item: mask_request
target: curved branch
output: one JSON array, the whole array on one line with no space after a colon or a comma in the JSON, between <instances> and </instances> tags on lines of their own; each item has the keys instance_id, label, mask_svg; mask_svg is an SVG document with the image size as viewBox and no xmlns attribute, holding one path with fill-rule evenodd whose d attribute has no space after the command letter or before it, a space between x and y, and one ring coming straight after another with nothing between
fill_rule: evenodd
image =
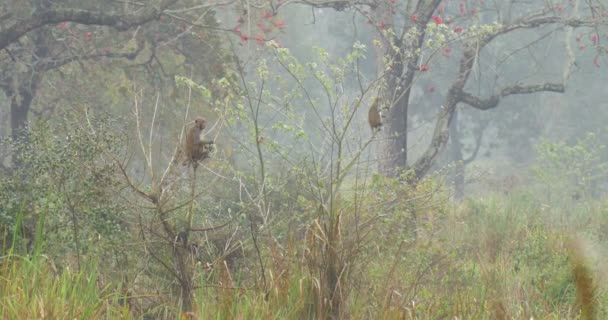
<instances>
[{"instance_id":1,"label":"curved branch","mask_svg":"<svg viewBox=\"0 0 608 320\"><path fill-rule=\"evenodd\" d=\"M114 59L120 59L122 58L130 60L134 60L143 50L145 46L145 42L143 37L139 37L137 41L137 47L133 51L121 53L117 52L113 52L95 53L83 55L76 55L70 56L55 60L43 61L39 63L35 66L38 71L47 71L58 68L65 65L69 64L75 61L82 61L92 59L100 58L102 57Z\"/></svg>"},{"instance_id":2,"label":"curved branch","mask_svg":"<svg viewBox=\"0 0 608 320\"><path fill-rule=\"evenodd\" d=\"M464 159L463 160L463 165L465 166L469 164L475 160L479 152L480 148L482 144L484 133L489 124L489 121L483 124L481 128L480 127L475 137L475 145L474 149L472 153L468 158Z\"/></svg>"},{"instance_id":3,"label":"curved branch","mask_svg":"<svg viewBox=\"0 0 608 320\"><path fill-rule=\"evenodd\" d=\"M565 85L560 83L543 83L541 84L519 85L519 84L508 86L500 90L500 93L492 95L491 97L484 99L475 96L469 93L462 91L460 97L460 101L465 103L476 109L483 110L488 110L497 107L501 99L502 98L510 95L519 94L527 94L539 92L548 92L565 93Z\"/></svg>"},{"instance_id":4,"label":"curved branch","mask_svg":"<svg viewBox=\"0 0 608 320\"><path fill-rule=\"evenodd\" d=\"M153 20L159 19L165 9L169 6L177 2L179 0L162 0L158 8L152 7L145 8L140 14L136 14L113 15L98 11L93 11L74 9L62 9L43 11L23 20L17 22L6 28L0 29L0 50L5 48L29 32L36 29L50 24L54 24L66 21L74 22L85 25L109 26L120 31L125 31L133 27L145 24Z\"/></svg>"}]
</instances>

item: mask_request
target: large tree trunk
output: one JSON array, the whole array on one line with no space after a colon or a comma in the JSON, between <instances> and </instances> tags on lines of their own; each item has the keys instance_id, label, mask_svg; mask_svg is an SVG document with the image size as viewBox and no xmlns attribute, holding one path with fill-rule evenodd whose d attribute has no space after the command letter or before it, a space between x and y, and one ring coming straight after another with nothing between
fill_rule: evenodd
<instances>
[{"instance_id":1,"label":"large tree trunk","mask_svg":"<svg viewBox=\"0 0 608 320\"><path fill-rule=\"evenodd\" d=\"M408 108L411 88L415 80L415 75L418 70L419 58L418 50L422 47L425 36L426 24L431 18L434 11L442 0L420 0L409 2L405 10L420 18L416 21L412 21L404 28L403 33L390 36L381 33L383 48L379 54L377 64L380 70L389 70L386 75L386 90L383 95L385 103L386 124L383 130L379 155L379 172L388 177L397 177L408 168L408 141L407 137L408 131ZM393 17L390 13L390 5L376 7L377 21L392 21L386 24L387 29L393 27Z\"/></svg>"},{"instance_id":2,"label":"large tree trunk","mask_svg":"<svg viewBox=\"0 0 608 320\"><path fill-rule=\"evenodd\" d=\"M379 170L384 176L395 177L400 174L399 169L405 169L407 166L407 151L408 145L407 134L408 108L410 92L409 87L406 89L399 87L401 83L409 83L409 81L403 81L396 75L391 75L389 82L388 89L396 99L394 103L387 111L386 122L383 132L383 139L381 139L381 150L379 160Z\"/></svg>"},{"instance_id":3,"label":"large tree trunk","mask_svg":"<svg viewBox=\"0 0 608 320\"><path fill-rule=\"evenodd\" d=\"M18 88L13 91L6 92L10 99L10 113L11 137L15 140L21 139L27 128L27 122L28 116L36 91L39 81L38 77L34 77L31 82L24 83L20 83Z\"/></svg>"}]
</instances>

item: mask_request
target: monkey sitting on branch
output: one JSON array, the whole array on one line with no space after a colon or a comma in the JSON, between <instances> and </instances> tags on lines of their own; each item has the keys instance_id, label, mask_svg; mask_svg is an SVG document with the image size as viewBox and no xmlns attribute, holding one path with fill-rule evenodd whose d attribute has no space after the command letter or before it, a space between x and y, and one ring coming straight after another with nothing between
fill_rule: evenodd
<instances>
[{"instance_id":1,"label":"monkey sitting on branch","mask_svg":"<svg viewBox=\"0 0 608 320\"><path fill-rule=\"evenodd\" d=\"M210 157L210 153L212 150L213 141L207 141L201 140L201 135L207 124L207 120L203 117L197 117L192 127L187 132L185 143L183 148L185 157L185 159L181 165L186 165L191 164L196 171L198 164L198 162L206 159Z\"/></svg>"}]
</instances>

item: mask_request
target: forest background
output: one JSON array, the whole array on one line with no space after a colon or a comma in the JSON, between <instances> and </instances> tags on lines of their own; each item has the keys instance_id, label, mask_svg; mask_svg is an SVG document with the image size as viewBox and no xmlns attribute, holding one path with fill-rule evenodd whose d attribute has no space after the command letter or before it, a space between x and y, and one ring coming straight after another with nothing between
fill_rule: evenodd
<instances>
[{"instance_id":1,"label":"forest background","mask_svg":"<svg viewBox=\"0 0 608 320\"><path fill-rule=\"evenodd\" d=\"M0 316L7 319L211 319L604 319L608 314L607 290L608 192L607 111L608 4L600 0L496 1L482 0L268 0L260 1L130 0L4 0L0 7ZM197 115L208 119L202 139L212 148L208 158L195 165L182 165L185 136ZM380 109L383 125L377 130L368 128L368 109L374 104Z\"/></svg>"}]
</instances>

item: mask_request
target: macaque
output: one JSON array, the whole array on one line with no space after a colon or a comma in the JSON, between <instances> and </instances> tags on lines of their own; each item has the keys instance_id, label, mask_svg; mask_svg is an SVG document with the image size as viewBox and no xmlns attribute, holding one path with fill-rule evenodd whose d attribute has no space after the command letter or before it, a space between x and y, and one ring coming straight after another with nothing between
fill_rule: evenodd
<instances>
[{"instance_id":1,"label":"macaque","mask_svg":"<svg viewBox=\"0 0 608 320\"><path fill-rule=\"evenodd\" d=\"M197 117L195 121L193 126L188 130L184 147L185 159L182 165L186 165L190 163L196 168L198 161L202 160L207 157L209 152L206 147L209 144L201 141L201 132L205 129L207 121L204 117Z\"/></svg>"},{"instance_id":2,"label":"macaque","mask_svg":"<svg viewBox=\"0 0 608 320\"><path fill-rule=\"evenodd\" d=\"M381 100L380 98L376 97L373 102L369 110L368 115L368 120L370 127L371 128L373 133L374 132L379 131L381 126L382 126L382 121L381 116L379 112L379 106L378 106Z\"/></svg>"}]
</instances>

